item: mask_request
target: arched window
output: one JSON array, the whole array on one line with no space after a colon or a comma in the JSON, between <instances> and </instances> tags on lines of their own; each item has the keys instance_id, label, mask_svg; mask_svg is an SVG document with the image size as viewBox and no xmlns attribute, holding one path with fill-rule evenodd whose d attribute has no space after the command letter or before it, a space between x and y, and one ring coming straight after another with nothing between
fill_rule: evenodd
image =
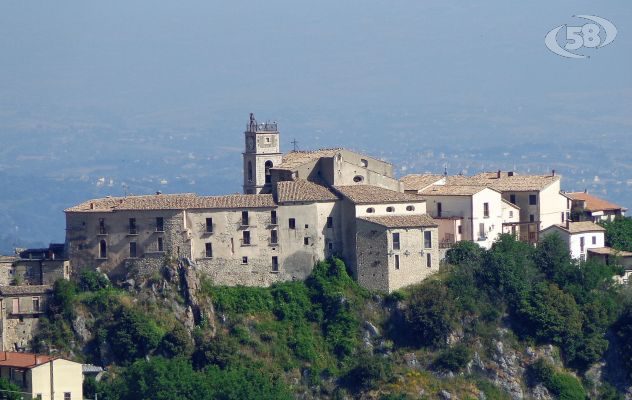
<instances>
[{"instance_id":1,"label":"arched window","mask_svg":"<svg viewBox=\"0 0 632 400\"><path fill-rule=\"evenodd\" d=\"M406 207L406 210L409 211L414 211L415 209L415 207L411 205L410 205Z\"/></svg>"},{"instance_id":2,"label":"arched window","mask_svg":"<svg viewBox=\"0 0 632 400\"><path fill-rule=\"evenodd\" d=\"M273 166L273 162L269 160L265 162L265 183L271 183L271 179L270 170Z\"/></svg>"},{"instance_id":3,"label":"arched window","mask_svg":"<svg viewBox=\"0 0 632 400\"><path fill-rule=\"evenodd\" d=\"M101 240L99 244L99 258L107 258L107 245L105 240Z\"/></svg>"},{"instance_id":4,"label":"arched window","mask_svg":"<svg viewBox=\"0 0 632 400\"><path fill-rule=\"evenodd\" d=\"M253 179L253 173L252 162L250 161L248 161L248 181L252 181Z\"/></svg>"},{"instance_id":5,"label":"arched window","mask_svg":"<svg viewBox=\"0 0 632 400\"><path fill-rule=\"evenodd\" d=\"M353 179L354 182L359 183L363 181L365 179L362 176L358 175L356 175Z\"/></svg>"},{"instance_id":6,"label":"arched window","mask_svg":"<svg viewBox=\"0 0 632 400\"><path fill-rule=\"evenodd\" d=\"M390 206L386 208L386 211L391 213L395 211L394 207Z\"/></svg>"},{"instance_id":7,"label":"arched window","mask_svg":"<svg viewBox=\"0 0 632 400\"><path fill-rule=\"evenodd\" d=\"M369 213L374 213L375 211L375 209L371 207L369 208L367 208L366 212Z\"/></svg>"}]
</instances>

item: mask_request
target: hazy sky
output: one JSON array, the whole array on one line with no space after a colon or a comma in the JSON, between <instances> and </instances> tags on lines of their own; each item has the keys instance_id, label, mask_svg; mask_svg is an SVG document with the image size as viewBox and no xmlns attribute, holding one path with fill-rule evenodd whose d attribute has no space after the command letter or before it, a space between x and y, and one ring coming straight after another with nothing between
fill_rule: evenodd
<instances>
[{"instance_id":1,"label":"hazy sky","mask_svg":"<svg viewBox=\"0 0 632 400\"><path fill-rule=\"evenodd\" d=\"M25 113L36 111L117 121L130 126L151 124L196 125L195 118L225 110L255 111L281 119L285 110L319 113L327 111L401 109L422 114L427 107L452 108L482 106L486 112L501 108L508 118L519 118L520 111L549 101L563 115L571 103L587 112L602 111L618 122L632 126L630 111L632 56L632 4L628 1L537 1L519 2L497 1L324 1L305 3L293 1L224 2L202 1L124 1L3 1L0 5L0 106ZM544 45L544 34L561 24L580 25L588 21L571 17L577 13L606 17L619 28L617 40L603 49L587 51L591 59L567 59L554 55Z\"/></svg>"}]
</instances>

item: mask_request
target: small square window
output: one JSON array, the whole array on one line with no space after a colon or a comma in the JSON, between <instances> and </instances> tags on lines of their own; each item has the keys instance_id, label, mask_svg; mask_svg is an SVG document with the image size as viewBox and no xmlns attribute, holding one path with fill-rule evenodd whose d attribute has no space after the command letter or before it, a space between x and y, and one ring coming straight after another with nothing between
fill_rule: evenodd
<instances>
[{"instance_id":1,"label":"small square window","mask_svg":"<svg viewBox=\"0 0 632 400\"><path fill-rule=\"evenodd\" d=\"M529 205L537 205L537 196L532 194L533 195L529 195Z\"/></svg>"},{"instance_id":2,"label":"small square window","mask_svg":"<svg viewBox=\"0 0 632 400\"><path fill-rule=\"evenodd\" d=\"M242 256L242 264L248 264L248 257L244 256L243 258Z\"/></svg>"},{"instance_id":3,"label":"small square window","mask_svg":"<svg viewBox=\"0 0 632 400\"><path fill-rule=\"evenodd\" d=\"M306 224L304 225L305 229L308 229L310 227L308 226L310 225Z\"/></svg>"}]
</instances>

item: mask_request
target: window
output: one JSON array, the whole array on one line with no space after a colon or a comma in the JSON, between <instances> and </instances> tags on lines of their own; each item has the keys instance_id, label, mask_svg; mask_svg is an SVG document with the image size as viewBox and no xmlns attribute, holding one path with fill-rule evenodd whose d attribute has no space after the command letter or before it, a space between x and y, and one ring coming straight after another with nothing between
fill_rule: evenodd
<instances>
[{"instance_id":1,"label":"window","mask_svg":"<svg viewBox=\"0 0 632 400\"><path fill-rule=\"evenodd\" d=\"M296 222L294 218L289 218L289 229L296 229Z\"/></svg>"},{"instance_id":2,"label":"window","mask_svg":"<svg viewBox=\"0 0 632 400\"><path fill-rule=\"evenodd\" d=\"M165 231L164 230L164 221L163 217L157 217L156 220L156 231L161 232Z\"/></svg>"},{"instance_id":3,"label":"window","mask_svg":"<svg viewBox=\"0 0 632 400\"><path fill-rule=\"evenodd\" d=\"M253 178L253 173L252 162L250 161L248 161L248 172L247 170L248 176L248 181L251 182L252 182Z\"/></svg>"},{"instance_id":4,"label":"window","mask_svg":"<svg viewBox=\"0 0 632 400\"><path fill-rule=\"evenodd\" d=\"M511 194L510 197L510 201L512 204L516 204L516 196L515 194Z\"/></svg>"},{"instance_id":5,"label":"window","mask_svg":"<svg viewBox=\"0 0 632 400\"><path fill-rule=\"evenodd\" d=\"M246 256L242 257L242 264L246 265L247 263L248 265L248 258L249 257Z\"/></svg>"},{"instance_id":6,"label":"window","mask_svg":"<svg viewBox=\"0 0 632 400\"><path fill-rule=\"evenodd\" d=\"M38 400L42 400L43 398L41 393L39 393L36 395L36 399Z\"/></svg>"},{"instance_id":7,"label":"window","mask_svg":"<svg viewBox=\"0 0 632 400\"><path fill-rule=\"evenodd\" d=\"M137 234L136 218L129 218L129 233L132 234Z\"/></svg>"},{"instance_id":8,"label":"window","mask_svg":"<svg viewBox=\"0 0 632 400\"><path fill-rule=\"evenodd\" d=\"M565 212L561 212L561 222L565 222Z\"/></svg>"},{"instance_id":9,"label":"window","mask_svg":"<svg viewBox=\"0 0 632 400\"><path fill-rule=\"evenodd\" d=\"M213 219L211 218L206 218L205 229L206 232L208 233L212 233L213 231Z\"/></svg>"},{"instance_id":10,"label":"window","mask_svg":"<svg viewBox=\"0 0 632 400\"><path fill-rule=\"evenodd\" d=\"M158 237L157 240L157 251L159 252L163 252L164 250L163 239L162 237Z\"/></svg>"},{"instance_id":11,"label":"window","mask_svg":"<svg viewBox=\"0 0 632 400\"><path fill-rule=\"evenodd\" d=\"M333 218L331 217L327 217L327 228L333 228Z\"/></svg>"},{"instance_id":12,"label":"window","mask_svg":"<svg viewBox=\"0 0 632 400\"><path fill-rule=\"evenodd\" d=\"M371 207L369 208L367 208L366 212L369 213L374 213L375 211L375 209Z\"/></svg>"},{"instance_id":13,"label":"window","mask_svg":"<svg viewBox=\"0 0 632 400\"><path fill-rule=\"evenodd\" d=\"M489 202L488 204L487 202L483 204L484 218L489 218Z\"/></svg>"},{"instance_id":14,"label":"window","mask_svg":"<svg viewBox=\"0 0 632 400\"><path fill-rule=\"evenodd\" d=\"M270 233L270 243L273 244L277 244L278 242L278 231L276 230L271 230Z\"/></svg>"},{"instance_id":15,"label":"window","mask_svg":"<svg viewBox=\"0 0 632 400\"><path fill-rule=\"evenodd\" d=\"M586 255L584 254L580 254L580 259L581 261L585 261L586 259Z\"/></svg>"},{"instance_id":16,"label":"window","mask_svg":"<svg viewBox=\"0 0 632 400\"><path fill-rule=\"evenodd\" d=\"M333 242L329 242L328 244L328 248L329 250L333 250Z\"/></svg>"},{"instance_id":17,"label":"window","mask_svg":"<svg viewBox=\"0 0 632 400\"><path fill-rule=\"evenodd\" d=\"M277 225L277 214L275 210L272 210L271 213L271 225Z\"/></svg>"},{"instance_id":18,"label":"window","mask_svg":"<svg viewBox=\"0 0 632 400\"><path fill-rule=\"evenodd\" d=\"M509 217L512 218L513 216L513 210L510 210L509 213Z\"/></svg>"},{"instance_id":19,"label":"window","mask_svg":"<svg viewBox=\"0 0 632 400\"><path fill-rule=\"evenodd\" d=\"M106 231L105 222L104 218L100 218L99 221L99 234L101 234L103 235L107 233Z\"/></svg>"},{"instance_id":20,"label":"window","mask_svg":"<svg viewBox=\"0 0 632 400\"><path fill-rule=\"evenodd\" d=\"M426 256L427 267L430 268L432 267L432 257L430 253L427 253Z\"/></svg>"},{"instance_id":21,"label":"window","mask_svg":"<svg viewBox=\"0 0 632 400\"><path fill-rule=\"evenodd\" d=\"M250 231L243 231L242 234L242 244L245 245L249 245L251 244L250 237Z\"/></svg>"},{"instance_id":22,"label":"window","mask_svg":"<svg viewBox=\"0 0 632 400\"><path fill-rule=\"evenodd\" d=\"M482 239L486 238L485 237L485 225L484 223L480 223L479 226L479 237Z\"/></svg>"},{"instance_id":23,"label":"window","mask_svg":"<svg viewBox=\"0 0 632 400\"><path fill-rule=\"evenodd\" d=\"M65 392L64 395L64 400L71 400L71 393L69 392Z\"/></svg>"},{"instance_id":24,"label":"window","mask_svg":"<svg viewBox=\"0 0 632 400\"><path fill-rule=\"evenodd\" d=\"M439 202L437 204L437 217L440 218L442 217L442 204L443 203Z\"/></svg>"},{"instance_id":25,"label":"window","mask_svg":"<svg viewBox=\"0 0 632 400\"><path fill-rule=\"evenodd\" d=\"M411 205L410 205L406 207L406 210L409 211L414 211L415 209L415 207Z\"/></svg>"},{"instance_id":26,"label":"window","mask_svg":"<svg viewBox=\"0 0 632 400\"><path fill-rule=\"evenodd\" d=\"M107 245L105 240L101 240L99 244L99 258L105 259L106 257L107 259Z\"/></svg>"},{"instance_id":27,"label":"window","mask_svg":"<svg viewBox=\"0 0 632 400\"><path fill-rule=\"evenodd\" d=\"M462 234L462 225L459 225L458 228L458 234Z\"/></svg>"},{"instance_id":28,"label":"window","mask_svg":"<svg viewBox=\"0 0 632 400\"><path fill-rule=\"evenodd\" d=\"M362 167L366 167L364 168L368 167L368 160L364 159L361 159L361 163Z\"/></svg>"},{"instance_id":29,"label":"window","mask_svg":"<svg viewBox=\"0 0 632 400\"><path fill-rule=\"evenodd\" d=\"M390 206L386 208L386 212L391 212L391 213L395 211L394 207Z\"/></svg>"},{"instance_id":30,"label":"window","mask_svg":"<svg viewBox=\"0 0 632 400\"><path fill-rule=\"evenodd\" d=\"M205 244L205 257L208 258L212 258L213 256L212 243L208 242L206 243Z\"/></svg>"},{"instance_id":31,"label":"window","mask_svg":"<svg viewBox=\"0 0 632 400\"><path fill-rule=\"evenodd\" d=\"M278 258L277 256L272 256L272 272L278 272L279 269Z\"/></svg>"},{"instance_id":32,"label":"window","mask_svg":"<svg viewBox=\"0 0 632 400\"><path fill-rule=\"evenodd\" d=\"M310 227L308 226L310 225L306 224L304 225L305 229L308 229Z\"/></svg>"},{"instance_id":33,"label":"window","mask_svg":"<svg viewBox=\"0 0 632 400\"><path fill-rule=\"evenodd\" d=\"M361 176L359 175L355 175L357 176L354 176L353 181L356 183L360 183L365 179Z\"/></svg>"},{"instance_id":34,"label":"window","mask_svg":"<svg viewBox=\"0 0 632 400\"><path fill-rule=\"evenodd\" d=\"M595 245L597 244L597 238L596 236L592 236L592 244Z\"/></svg>"},{"instance_id":35,"label":"window","mask_svg":"<svg viewBox=\"0 0 632 400\"><path fill-rule=\"evenodd\" d=\"M397 271L400 267L400 260L399 255L395 255L395 269L397 269Z\"/></svg>"},{"instance_id":36,"label":"window","mask_svg":"<svg viewBox=\"0 0 632 400\"><path fill-rule=\"evenodd\" d=\"M132 258L136 258L137 256L137 243L135 242L130 242L129 245L129 257Z\"/></svg>"},{"instance_id":37,"label":"window","mask_svg":"<svg viewBox=\"0 0 632 400\"><path fill-rule=\"evenodd\" d=\"M535 222L535 216L532 214L530 214L529 219L530 217L530 222Z\"/></svg>"},{"instance_id":38,"label":"window","mask_svg":"<svg viewBox=\"0 0 632 400\"><path fill-rule=\"evenodd\" d=\"M529 205L537 205L537 196L535 195L529 195Z\"/></svg>"},{"instance_id":39,"label":"window","mask_svg":"<svg viewBox=\"0 0 632 400\"><path fill-rule=\"evenodd\" d=\"M432 232L428 230L423 232L424 234L424 248L432 248Z\"/></svg>"},{"instance_id":40,"label":"window","mask_svg":"<svg viewBox=\"0 0 632 400\"><path fill-rule=\"evenodd\" d=\"M399 250L400 248L400 234L398 233L393 233L392 235L393 245L393 249L395 250Z\"/></svg>"},{"instance_id":41,"label":"window","mask_svg":"<svg viewBox=\"0 0 632 400\"><path fill-rule=\"evenodd\" d=\"M265 170L265 183L267 184L271 183L271 175L270 170L273 166L273 165L272 161L268 160L269 161L266 161L264 166ZM269 142L269 138L265 138L268 139Z\"/></svg>"},{"instance_id":42,"label":"window","mask_svg":"<svg viewBox=\"0 0 632 400\"><path fill-rule=\"evenodd\" d=\"M241 221L241 225L244 226L248 226L249 224L249 218L248 211L242 211Z\"/></svg>"},{"instance_id":43,"label":"window","mask_svg":"<svg viewBox=\"0 0 632 400\"><path fill-rule=\"evenodd\" d=\"M14 314L19 312L19 307L20 303L19 298L13 298L12 301L12 311Z\"/></svg>"},{"instance_id":44,"label":"window","mask_svg":"<svg viewBox=\"0 0 632 400\"><path fill-rule=\"evenodd\" d=\"M304 237L304 245L309 245L309 237Z\"/></svg>"},{"instance_id":45,"label":"window","mask_svg":"<svg viewBox=\"0 0 632 400\"><path fill-rule=\"evenodd\" d=\"M32 307L33 311L38 312L40 311L40 298L38 297L33 297L32 300Z\"/></svg>"},{"instance_id":46,"label":"window","mask_svg":"<svg viewBox=\"0 0 632 400\"><path fill-rule=\"evenodd\" d=\"M585 239L582 235L582 237L580 237L580 252L584 252L585 243Z\"/></svg>"}]
</instances>

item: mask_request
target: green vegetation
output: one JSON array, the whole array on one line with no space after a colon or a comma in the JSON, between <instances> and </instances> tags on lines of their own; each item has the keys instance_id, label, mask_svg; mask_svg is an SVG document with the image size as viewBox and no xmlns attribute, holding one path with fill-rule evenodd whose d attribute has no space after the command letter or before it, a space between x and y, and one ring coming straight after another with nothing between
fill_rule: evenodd
<instances>
[{"instance_id":1,"label":"green vegetation","mask_svg":"<svg viewBox=\"0 0 632 400\"><path fill-rule=\"evenodd\" d=\"M613 221L603 222L602 224L606 229L606 245L619 250L632 251L632 217L619 217Z\"/></svg>"},{"instance_id":2,"label":"green vegetation","mask_svg":"<svg viewBox=\"0 0 632 400\"><path fill-rule=\"evenodd\" d=\"M4 378L0 378L0 400L21 400L24 398L18 393L22 389L16 385L11 383Z\"/></svg>"},{"instance_id":3,"label":"green vegetation","mask_svg":"<svg viewBox=\"0 0 632 400\"><path fill-rule=\"evenodd\" d=\"M82 354L86 362L110 364L108 378L102 382L85 381L86 398L98 392L100 398L112 400L143 399L227 399L254 398L261 399L362 397L376 399L414 399L422 392L431 399L444 389L461 398L509 399L509 395L467 365L470 361L491 360L499 340L520 354L528 346L554 344L554 366L539 358L529 368L530 385L542 384L559 399L586 399L588 394L578 377L591 365L602 358L609 344L605 332L612 331L627 369L632 370L632 296L613 283L612 277L620 271L613 266L571 260L564 244L557 236L548 236L536 249L509 236L503 236L487 251L470 242L461 242L449 251L440 273L419 284L385 296L367 292L352 279L341 259L318 262L307 281L279 283L268 288L216 286L205 280L198 294L204 313L203 322L190 331L174 316L184 303L176 287L157 293L150 286L176 285L156 276L146 282L147 288L133 294L115 288L97 272L81 271L76 282L58 281L34 344L38 349ZM91 335L77 352L76 319L83 318ZM615 388L605 383L589 394L604 399L620 399ZM365 321L370 321L381 333L370 333Z\"/></svg>"}]
</instances>

